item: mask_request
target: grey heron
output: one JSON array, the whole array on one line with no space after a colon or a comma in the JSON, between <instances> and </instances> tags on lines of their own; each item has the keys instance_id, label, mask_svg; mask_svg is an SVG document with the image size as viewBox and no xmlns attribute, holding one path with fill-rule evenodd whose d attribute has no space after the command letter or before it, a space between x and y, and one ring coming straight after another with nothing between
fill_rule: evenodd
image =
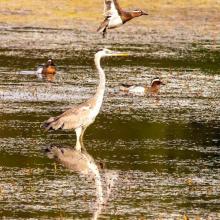
<instances>
[{"instance_id":1,"label":"grey heron","mask_svg":"<svg viewBox=\"0 0 220 220\"><path fill-rule=\"evenodd\" d=\"M83 136L86 129L89 125L93 123L100 110L103 100L104 93L105 89L105 84L106 80L104 71L101 66L100 63L101 58L105 57L116 56L128 56L128 54L120 52L112 51L108 49L103 49L95 54L95 60L94 58L95 63L99 76L99 84L96 91L95 95L89 99L85 102L66 111L58 116L49 118L44 124L44 128L45 127L47 131L51 129L56 130L60 129L65 130L74 129L76 133L76 142L75 149L80 151L83 146Z\"/></svg>"}]
</instances>

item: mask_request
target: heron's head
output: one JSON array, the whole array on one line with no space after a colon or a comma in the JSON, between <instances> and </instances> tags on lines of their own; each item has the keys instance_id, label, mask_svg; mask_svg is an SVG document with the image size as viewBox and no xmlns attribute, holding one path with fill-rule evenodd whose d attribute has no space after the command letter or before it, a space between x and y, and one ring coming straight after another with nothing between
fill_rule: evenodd
<instances>
[{"instance_id":1,"label":"heron's head","mask_svg":"<svg viewBox=\"0 0 220 220\"><path fill-rule=\"evenodd\" d=\"M97 56L99 56L101 58L102 57L117 56L127 56L130 54L123 52L113 51L108 49L104 49L102 50L97 52L96 55Z\"/></svg>"},{"instance_id":2,"label":"heron's head","mask_svg":"<svg viewBox=\"0 0 220 220\"><path fill-rule=\"evenodd\" d=\"M165 85L160 79L159 77L155 77L151 82L151 87L159 87L161 85Z\"/></svg>"},{"instance_id":3,"label":"heron's head","mask_svg":"<svg viewBox=\"0 0 220 220\"><path fill-rule=\"evenodd\" d=\"M136 9L131 12L133 16L134 17L138 17L144 15L148 15L148 13L140 9Z\"/></svg>"}]
</instances>

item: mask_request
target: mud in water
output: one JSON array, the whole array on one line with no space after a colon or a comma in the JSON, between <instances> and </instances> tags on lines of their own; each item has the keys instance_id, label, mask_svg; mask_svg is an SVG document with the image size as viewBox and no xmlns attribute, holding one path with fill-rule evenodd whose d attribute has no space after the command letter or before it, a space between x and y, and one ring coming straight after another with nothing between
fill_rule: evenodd
<instances>
[{"instance_id":1,"label":"mud in water","mask_svg":"<svg viewBox=\"0 0 220 220\"><path fill-rule=\"evenodd\" d=\"M114 57L103 59L102 63L107 77L106 91L102 110L94 124L89 127L84 137L85 146L94 159L105 164L107 170L118 173L118 177L111 191L108 203L102 210L100 219L183 219L184 213L191 218L201 217L201 219L220 219L220 205L220 75L219 54L220 40L194 34L183 38L180 31L171 40L169 33L162 35L158 32L150 32L146 35L143 30L127 32L123 31L110 32L105 40L99 34L67 29L61 30L54 29L6 28L0 32L1 45L0 52L0 142L0 215L6 219L87 219L92 217L95 210L96 193L94 185L84 177L70 172L61 166L54 167L54 162L45 156L44 149L52 143L70 147L75 145L75 133L58 131L45 133L41 127L42 123L51 116L55 116L72 106L81 103L94 94L98 78L93 61L95 52L104 47L131 53L129 57ZM157 96L132 96L119 91L120 83L133 83L139 85L149 84L155 76L159 76L165 83ZM53 58L58 68L58 73L51 83L35 74L36 66L46 61L49 56Z\"/></svg>"}]
</instances>

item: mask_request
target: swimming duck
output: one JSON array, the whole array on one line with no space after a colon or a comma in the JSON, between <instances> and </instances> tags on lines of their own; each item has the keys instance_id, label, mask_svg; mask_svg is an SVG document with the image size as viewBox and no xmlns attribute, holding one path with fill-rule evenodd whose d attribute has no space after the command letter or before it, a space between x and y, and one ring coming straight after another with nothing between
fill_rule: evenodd
<instances>
[{"instance_id":1,"label":"swimming duck","mask_svg":"<svg viewBox=\"0 0 220 220\"><path fill-rule=\"evenodd\" d=\"M161 85L165 85L160 79L159 77L155 77L151 82L151 83L150 87L146 85L144 86L137 86L130 84L121 84L120 88L120 92L121 91L132 94L137 95L143 95L147 93L152 94L157 94L159 91Z\"/></svg>"},{"instance_id":2,"label":"swimming duck","mask_svg":"<svg viewBox=\"0 0 220 220\"><path fill-rule=\"evenodd\" d=\"M97 30L98 32L102 32L103 33L103 37L104 39L107 29L110 29L118 27L130 20L136 17L138 17L143 15L147 15L149 14L139 9L131 11L126 11L122 9L119 5L118 0L104 0L104 12L105 18L103 22L102 22Z\"/></svg>"},{"instance_id":3,"label":"swimming duck","mask_svg":"<svg viewBox=\"0 0 220 220\"><path fill-rule=\"evenodd\" d=\"M47 63L46 64L42 64L38 66L36 73L39 74L46 75L50 74L55 75L56 73L56 67L52 59L48 59Z\"/></svg>"}]
</instances>

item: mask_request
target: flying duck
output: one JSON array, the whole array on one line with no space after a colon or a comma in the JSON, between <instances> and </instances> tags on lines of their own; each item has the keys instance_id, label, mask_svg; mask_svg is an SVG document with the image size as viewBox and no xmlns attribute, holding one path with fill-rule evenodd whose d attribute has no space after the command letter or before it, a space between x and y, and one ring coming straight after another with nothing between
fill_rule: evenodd
<instances>
[{"instance_id":1,"label":"flying duck","mask_svg":"<svg viewBox=\"0 0 220 220\"><path fill-rule=\"evenodd\" d=\"M98 32L102 32L103 33L103 37L104 39L107 29L117 28L116 27L120 26L130 20L136 17L138 17L143 15L147 15L149 14L139 9L131 11L126 11L122 9L119 5L118 0L104 0L104 14L105 18L103 22L102 22L97 30Z\"/></svg>"},{"instance_id":2,"label":"flying duck","mask_svg":"<svg viewBox=\"0 0 220 220\"><path fill-rule=\"evenodd\" d=\"M136 95L143 95L148 93L153 95L158 94L159 90L161 85L165 85L160 79L159 77L155 77L151 82L151 83L150 87L146 85L142 86L137 86L130 84L121 84L120 88L119 89L124 92Z\"/></svg>"},{"instance_id":3,"label":"flying duck","mask_svg":"<svg viewBox=\"0 0 220 220\"><path fill-rule=\"evenodd\" d=\"M55 75L56 73L56 67L52 59L48 59L47 63L46 64L42 64L38 66L36 73L36 74L40 75L38 74L46 75L50 74Z\"/></svg>"}]
</instances>

